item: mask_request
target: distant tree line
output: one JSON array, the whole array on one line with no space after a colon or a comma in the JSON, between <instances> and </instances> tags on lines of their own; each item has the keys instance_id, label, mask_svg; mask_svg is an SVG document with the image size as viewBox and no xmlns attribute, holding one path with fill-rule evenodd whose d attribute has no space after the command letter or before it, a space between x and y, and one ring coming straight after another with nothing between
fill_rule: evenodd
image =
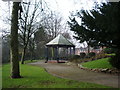
<instances>
[{"instance_id":1,"label":"distant tree line","mask_svg":"<svg viewBox=\"0 0 120 90\"><path fill-rule=\"evenodd\" d=\"M18 52L19 56L19 62L21 59L21 62L23 65L25 60L43 59L45 58L45 44L54 38L59 34L61 33L62 34L69 39L70 39L70 36L67 30L66 29L66 24L64 23L62 23L62 18L59 14L59 13L54 12L50 10L49 11L45 8L41 8L41 1L38 2L34 1L33 2L21 3L19 3L18 26L18 44L19 48ZM11 38L10 33L6 34L6 33L4 33L2 42L3 46L2 44L3 55L2 59L3 63L5 62L9 62L10 60L10 40ZM34 2L34 4L32 3Z\"/></svg>"}]
</instances>

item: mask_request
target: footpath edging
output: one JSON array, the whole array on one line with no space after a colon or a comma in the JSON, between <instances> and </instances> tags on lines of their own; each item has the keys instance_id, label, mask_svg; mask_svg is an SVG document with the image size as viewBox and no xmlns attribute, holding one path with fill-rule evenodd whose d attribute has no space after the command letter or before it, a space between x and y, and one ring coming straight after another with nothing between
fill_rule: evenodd
<instances>
[{"instance_id":1,"label":"footpath edging","mask_svg":"<svg viewBox=\"0 0 120 90\"><path fill-rule=\"evenodd\" d=\"M112 69L106 68L102 69L104 68L101 68L97 69L99 68L92 69L85 67L84 67L80 64L69 62L67 62L67 65L75 65L79 67L81 69L94 72L99 72L109 74L120 75L120 70L114 69L116 68Z\"/></svg>"}]
</instances>

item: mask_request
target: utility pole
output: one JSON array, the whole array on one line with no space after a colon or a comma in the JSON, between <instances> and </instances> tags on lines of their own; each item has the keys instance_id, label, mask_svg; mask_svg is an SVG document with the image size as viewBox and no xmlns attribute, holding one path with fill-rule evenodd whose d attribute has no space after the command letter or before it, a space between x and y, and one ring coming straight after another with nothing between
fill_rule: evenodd
<instances>
[{"instance_id":1,"label":"utility pole","mask_svg":"<svg viewBox=\"0 0 120 90\"><path fill-rule=\"evenodd\" d=\"M11 78L21 78L20 73L19 65L18 52L18 16L19 6L20 2L13 2L12 14L11 29L11 37L10 50L10 54L11 58L10 56L11 64Z\"/></svg>"}]
</instances>

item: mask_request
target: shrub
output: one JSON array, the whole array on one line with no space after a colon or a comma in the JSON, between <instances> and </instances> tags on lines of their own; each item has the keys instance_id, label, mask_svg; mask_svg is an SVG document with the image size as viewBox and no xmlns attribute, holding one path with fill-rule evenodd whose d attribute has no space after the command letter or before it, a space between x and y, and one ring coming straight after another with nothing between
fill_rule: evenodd
<instances>
[{"instance_id":1,"label":"shrub","mask_svg":"<svg viewBox=\"0 0 120 90\"><path fill-rule=\"evenodd\" d=\"M102 51L104 51L104 53L111 54L111 53L115 53L115 50L112 48L106 48Z\"/></svg>"},{"instance_id":2,"label":"shrub","mask_svg":"<svg viewBox=\"0 0 120 90\"><path fill-rule=\"evenodd\" d=\"M93 52L89 52L91 53L88 53L88 56L89 58L95 56L97 54Z\"/></svg>"},{"instance_id":3,"label":"shrub","mask_svg":"<svg viewBox=\"0 0 120 90\"><path fill-rule=\"evenodd\" d=\"M79 59L81 57L78 55L73 55L73 57L71 58L75 59Z\"/></svg>"},{"instance_id":4,"label":"shrub","mask_svg":"<svg viewBox=\"0 0 120 90\"><path fill-rule=\"evenodd\" d=\"M118 69L120 69L120 59L119 61L120 56L119 55L115 55L114 57L113 55L109 61L112 66Z\"/></svg>"},{"instance_id":5,"label":"shrub","mask_svg":"<svg viewBox=\"0 0 120 90\"><path fill-rule=\"evenodd\" d=\"M85 58L86 54L87 53L82 52L81 54L80 52L80 58Z\"/></svg>"},{"instance_id":6,"label":"shrub","mask_svg":"<svg viewBox=\"0 0 120 90\"><path fill-rule=\"evenodd\" d=\"M109 57L107 55L103 53L104 54L98 54L94 57L97 59L99 59Z\"/></svg>"},{"instance_id":7,"label":"shrub","mask_svg":"<svg viewBox=\"0 0 120 90\"><path fill-rule=\"evenodd\" d=\"M73 55L70 59L70 61L74 62L72 61L76 62L79 58L80 60L80 56L78 55Z\"/></svg>"}]
</instances>

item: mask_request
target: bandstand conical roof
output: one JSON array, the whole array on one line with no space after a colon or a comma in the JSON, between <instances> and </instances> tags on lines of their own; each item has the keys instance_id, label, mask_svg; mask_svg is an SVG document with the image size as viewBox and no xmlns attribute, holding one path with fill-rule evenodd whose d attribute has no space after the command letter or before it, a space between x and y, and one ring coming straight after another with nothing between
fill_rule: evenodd
<instances>
[{"instance_id":1,"label":"bandstand conical roof","mask_svg":"<svg viewBox=\"0 0 120 90\"><path fill-rule=\"evenodd\" d=\"M74 47L76 45L73 44L63 36L60 34L52 40L48 43L47 42L46 46L63 46Z\"/></svg>"}]
</instances>

